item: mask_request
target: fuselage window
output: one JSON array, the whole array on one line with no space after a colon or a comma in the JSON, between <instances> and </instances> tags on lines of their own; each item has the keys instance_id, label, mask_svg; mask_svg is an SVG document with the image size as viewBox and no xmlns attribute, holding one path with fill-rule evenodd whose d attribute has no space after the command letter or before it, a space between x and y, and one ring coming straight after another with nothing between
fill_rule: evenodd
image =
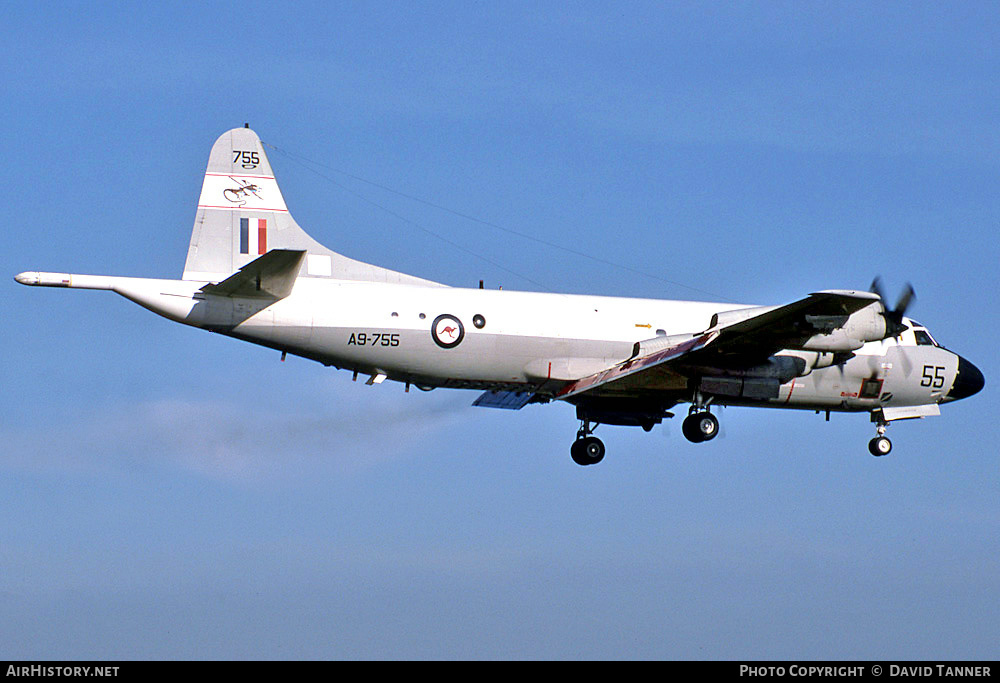
<instances>
[{"instance_id":1,"label":"fuselage window","mask_svg":"<svg viewBox=\"0 0 1000 683\"><path fill-rule=\"evenodd\" d=\"M914 330L914 334L917 345L923 345L936 346L935 342L925 330Z\"/></svg>"}]
</instances>

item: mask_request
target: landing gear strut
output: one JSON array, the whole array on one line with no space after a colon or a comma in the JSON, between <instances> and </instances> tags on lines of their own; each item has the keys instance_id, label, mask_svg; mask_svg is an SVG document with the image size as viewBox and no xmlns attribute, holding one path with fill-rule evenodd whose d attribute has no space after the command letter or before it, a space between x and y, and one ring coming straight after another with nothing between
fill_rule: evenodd
<instances>
[{"instance_id":1,"label":"landing gear strut","mask_svg":"<svg viewBox=\"0 0 1000 683\"><path fill-rule=\"evenodd\" d=\"M601 440L592 434L597 425L592 429L589 420L583 420L581 427L577 434L577 438L571 447L571 457L578 465L585 466L599 463L603 458L605 454L605 446Z\"/></svg>"},{"instance_id":2,"label":"landing gear strut","mask_svg":"<svg viewBox=\"0 0 1000 683\"><path fill-rule=\"evenodd\" d=\"M687 439L695 444L711 440L717 436L719 429L719 421L708 409L708 402L704 401L700 392L695 392L694 399L687 418L682 422L682 432Z\"/></svg>"},{"instance_id":3,"label":"landing gear strut","mask_svg":"<svg viewBox=\"0 0 1000 683\"><path fill-rule=\"evenodd\" d=\"M888 422L883 419L880 411L876 411L872 413L872 421L876 423L876 428L878 435L869 442L868 447L870 452L873 456L880 457L889 454L892 448L892 444L889 438L884 435Z\"/></svg>"}]
</instances>

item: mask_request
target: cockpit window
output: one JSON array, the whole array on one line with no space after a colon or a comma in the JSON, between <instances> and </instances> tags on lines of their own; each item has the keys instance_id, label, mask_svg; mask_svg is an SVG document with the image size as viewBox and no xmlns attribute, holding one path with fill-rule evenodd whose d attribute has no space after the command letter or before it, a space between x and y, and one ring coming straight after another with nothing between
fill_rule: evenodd
<instances>
[{"instance_id":1,"label":"cockpit window","mask_svg":"<svg viewBox=\"0 0 1000 683\"><path fill-rule=\"evenodd\" d=\"M938 346L926 330L919 329L915 329L914 334L917 345L921 345Z\"/></svg>"}]
</instances>

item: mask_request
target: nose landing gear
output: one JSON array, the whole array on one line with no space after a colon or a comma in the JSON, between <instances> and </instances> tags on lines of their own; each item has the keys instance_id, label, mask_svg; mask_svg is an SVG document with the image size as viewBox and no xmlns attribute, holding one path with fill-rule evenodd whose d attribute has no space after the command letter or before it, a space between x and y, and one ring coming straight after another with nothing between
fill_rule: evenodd
<instances>
[{"instance_id":1,"label":"nose landing gear","mask_svg":"<svg viewBox=\"0 0 1000 683\"><path fill-rule=\"evenodd\" d=\"M878 435L869 442L868 447L869 451L873 456L880 457L889 454L892 448L892 444L889 438L884 436L888 423L882 416L881 411L873 411L872 416L872 421L876 423L876 430Z\"/></svg>"},{"instance_id":2,"label":"nose landing gear","mask_svg":"<svg viewBox=\"0 0 1000 683\"><path fill-rule=\"evenodd\" d=\"M886 436L877 436L870 441L868 447L871 454L877 457L886 455L892 450L892 443Z\"/></svg>"}]
</instances>

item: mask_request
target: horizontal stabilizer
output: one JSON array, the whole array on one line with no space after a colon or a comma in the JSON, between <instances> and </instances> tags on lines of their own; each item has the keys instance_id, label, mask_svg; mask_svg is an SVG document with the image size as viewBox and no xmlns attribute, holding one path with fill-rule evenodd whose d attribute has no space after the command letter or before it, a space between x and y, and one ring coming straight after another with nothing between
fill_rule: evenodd
<instances>
[{"instance_id":1,"label":"horizontal stabilizer","mask_svg":"<svg viewBox=\"0 0 1000 683\"><path fill-rule=\"evenodd\" d=\"M518 410L524 407L533 398L534 394L529 391L517 392L519 391L486 391L477 398L472 405L482 407L488 407L513 410Z\"/></svg>"},{"instance_id":2,"label":"horizontal stabilizer","mask_svg":"<svg viewBox=\"0 0 1000 683\"><path fill-rule=\"evenodd\" d=\"M239 271L219 283L206 285L200 290L206 293L222 296L272 299L277 300L287 297L291 292L306 254L305 250L291 250L277 249L270 251L242 267Z\"/></svg>"}]
</instances>

